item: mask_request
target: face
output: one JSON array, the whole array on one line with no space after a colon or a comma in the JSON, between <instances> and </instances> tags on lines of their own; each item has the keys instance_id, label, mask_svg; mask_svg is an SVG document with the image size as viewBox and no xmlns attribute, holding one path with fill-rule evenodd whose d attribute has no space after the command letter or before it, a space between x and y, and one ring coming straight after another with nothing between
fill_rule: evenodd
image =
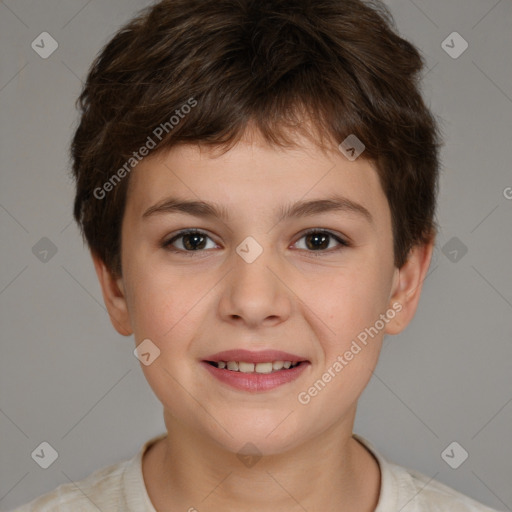
<instances>
[{"instance_id":1,"label":"face","mask_svg":"<svg viewBox=\"0 0 512 512\"><path fill-rule=\"evenodd\" d=\"M402 317L408 310L400 295L405 289L393 264L393 243L390 210L374 167L361 157L351 163L340 151L325 153L306 140L297 150L272 148L259 139L245 140L223 155L197 146L178 146L168 152L144 159L132 172L122 228L122 277L116 283L120 290L114 306L108 307L114 323L123 334L134 333L136 344L149 339L151 364L141 366L149 383L165 410L166 417L236 453L249 441L265 454L279 453L304 443L329 429L345 429L350 435L357 400L375 369L384 334L398 332L408 320Z\"/></svg>"}]
</instances>

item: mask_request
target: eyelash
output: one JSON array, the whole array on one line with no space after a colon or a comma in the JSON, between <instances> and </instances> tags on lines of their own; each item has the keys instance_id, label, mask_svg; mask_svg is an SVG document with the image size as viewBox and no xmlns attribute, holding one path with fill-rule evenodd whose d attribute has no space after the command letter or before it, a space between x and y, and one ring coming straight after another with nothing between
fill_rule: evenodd
<instances>
[{"instance_id":1,"label":"eyelash","mask_svg":"<svg viewBox=\"0 0 512 512\"><path fill-rule=\"evenodd\" d=\"M172 237L161 244L162 248L176 254L183 254L188 256L192 256L196 253L205 252L205 249L200 250L190 251L179 249L172 249L172 243L181 238L188 235L200 235L211 239L207 233L196 229L187 229L179 232ZM319 253L330 254L352 246L349 242L337 235L327 230L316 228L312 228L301 234L296 243L302 238L311 234L321 234L328 235L340 244L337 248L324 250L320 249L316 251L310 250L305 250L306 252L311 253L316 256Z\"/></svg>"}]
</instances>

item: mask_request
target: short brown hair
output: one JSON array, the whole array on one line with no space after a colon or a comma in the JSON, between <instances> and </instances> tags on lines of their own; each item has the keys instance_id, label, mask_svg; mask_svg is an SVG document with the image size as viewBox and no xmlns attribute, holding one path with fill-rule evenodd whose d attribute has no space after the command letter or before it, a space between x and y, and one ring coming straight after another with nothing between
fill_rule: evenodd
<instances>
[{"instance_id":1,"label":"short brown hair","mask_svg":"<svg viewBox=\"0 0 512 512\"><path fill-rule=\"evenodd\" d=\"M379 1L337 0L165 0L147 8L117 32L94 60L78 102L82 117L72 142L73 175L76 181L74 216L90 249L102 259L114 275L121 275L120 238L129 175L110 185L106 197L98 198L97 191L144 145L157 126L168 126L165 135L159 140L154 153L179 143L199 143L229 149L241 138L250 124L256 127L270 144L293 147L293 133L314 134L314 141L322 148L325 140L338 144L353 133L365 144L363 156L374 163L392 215L395 266L402 267L412 246L432 241L437 231L435 216L438 182L439 129L419 90L418 79L425 62L416 48L398 35L390 11ZM197 104L170 127L169 118L192 100Z\"/></svg>"}]
</instances>

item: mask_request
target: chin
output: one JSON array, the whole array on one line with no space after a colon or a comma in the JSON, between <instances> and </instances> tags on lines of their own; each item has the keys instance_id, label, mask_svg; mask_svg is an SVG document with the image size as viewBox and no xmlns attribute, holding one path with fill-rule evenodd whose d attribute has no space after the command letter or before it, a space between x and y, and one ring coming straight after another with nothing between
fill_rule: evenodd
<instances>
[{"instance_id":1,"label":"chin","mask_svg":"<svg viewBox=\"0 0 512 512\"><path fill-rule=\"evenodd\" d=\"M255 418L261 414L257 411L253 411L253 414L247 414L238 421L219 421L227 431L221 428L207 434L219 445L224 449L237 455L265 456L270 455L278 455L291 450L299 444L303 436L295 429L295 422L290 420L293 413L286 419L288 413L270 414L264 421L261 417Z\"/></svg>"}]
</instances>

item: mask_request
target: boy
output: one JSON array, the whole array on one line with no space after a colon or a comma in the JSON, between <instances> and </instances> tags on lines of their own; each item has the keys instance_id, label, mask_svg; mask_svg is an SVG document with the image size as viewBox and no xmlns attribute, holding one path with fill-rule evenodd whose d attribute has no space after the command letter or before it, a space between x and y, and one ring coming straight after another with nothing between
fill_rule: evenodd
<instances>
[{"instance_id":1,"label":"boy","mask_svg":"<svg viewBox=\"0 0 512 512\"><path fill-rule=\"evenodd\" d=\"M375 369L384 334L399 334L413 318L434 247L439 141L437 125L418 92L417 77L424 63L415 48L392 31L392 20L382 4L350 0L167 0L148 8L115 35L93 64L79 102L83 113L71 147L77 188L74 215L90 248L111 321L121 335L134 335L142 370L163 407L167 433L148 441L134 458L95 472L75 485L67 484L19 509L77 511L311 511L488 511L492 510L423 475L387 462L368 441L352 433L357 401Z\"/></svg>"}]
</instances>

